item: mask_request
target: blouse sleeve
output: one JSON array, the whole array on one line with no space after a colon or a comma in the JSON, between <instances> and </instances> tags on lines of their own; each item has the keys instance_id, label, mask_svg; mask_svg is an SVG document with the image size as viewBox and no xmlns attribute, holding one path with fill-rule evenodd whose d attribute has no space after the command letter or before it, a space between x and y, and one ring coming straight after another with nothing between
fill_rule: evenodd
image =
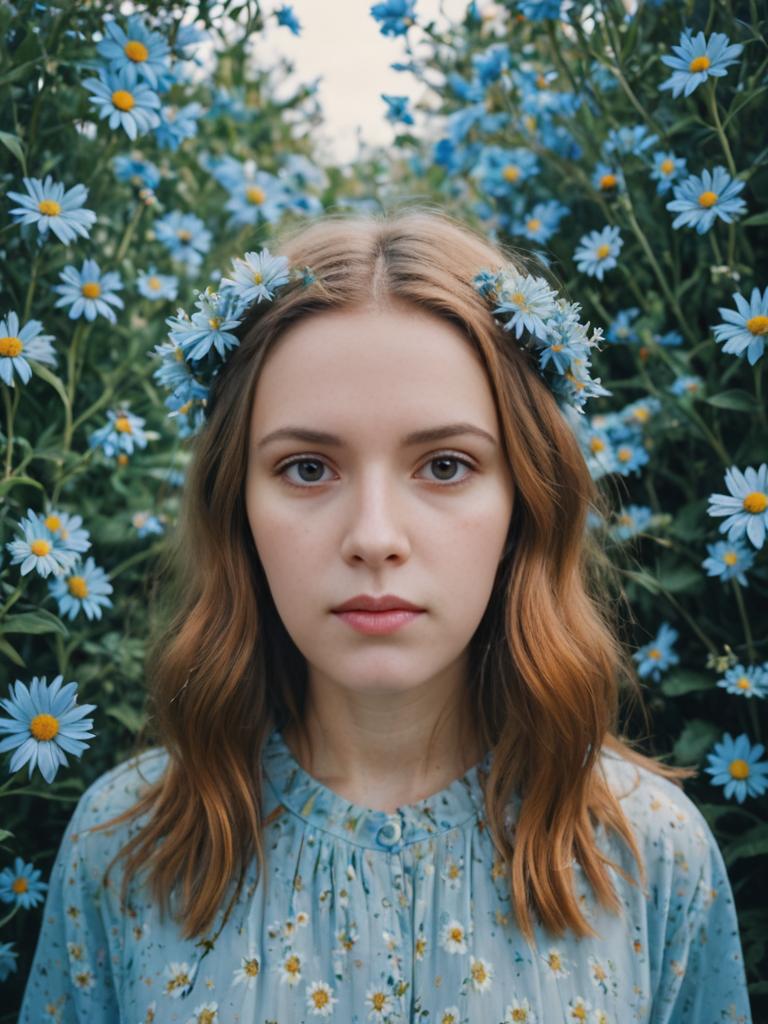
<instances>
[{"instance_id":1,"label":"blouse sleeve","mask_svg":"<svg viewBox=\"0 0 768 1024\"><path fill-rule=\"evenodd\" d=\"M682 884L677 877L676 894L682 897L668 918L659 980L653 1000L653 1009L649 1024L708 1024L718 1019L748 1024L752 1021L736 913L732 892L721 853L716 840L703 817L696 813L706 840L704 854L699 858L700 870Z\"/></svg>"},{"instance_id":2,"label":"blouse sleeve","mask_svg":"<svg viewBox=\"0 0 768 1024\"><path fill-rule=\"evenodd\" d=\"M59 1024L112 1024L120 1019L108 935L102 904L99 865L89 865L86 856L87 838L81 831L87 824L87 811L91 790L87 790L80 799L66 829L52 869L37 946L22 1002L18 1024L39 1024L43 1021L55 1021Z\"/></svg>"}]
</instances>

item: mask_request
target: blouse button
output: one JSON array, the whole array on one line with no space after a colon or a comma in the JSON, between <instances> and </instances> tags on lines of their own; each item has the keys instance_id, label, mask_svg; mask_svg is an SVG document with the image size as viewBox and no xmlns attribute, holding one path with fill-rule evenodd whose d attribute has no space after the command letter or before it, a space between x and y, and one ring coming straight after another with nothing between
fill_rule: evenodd
<instances>
[{"instance_id":1,"label":"blouse button","mask_svg":"<svg viewBox=\"0 0 768 1024\"><path fill-rule=\"evenodd\" d=\"M381 845L389 847L394 845L400 840L402 831L400 823L397 818L390 818L378 831L377 836L377 840Z\"/></svg>"}]
</instances>

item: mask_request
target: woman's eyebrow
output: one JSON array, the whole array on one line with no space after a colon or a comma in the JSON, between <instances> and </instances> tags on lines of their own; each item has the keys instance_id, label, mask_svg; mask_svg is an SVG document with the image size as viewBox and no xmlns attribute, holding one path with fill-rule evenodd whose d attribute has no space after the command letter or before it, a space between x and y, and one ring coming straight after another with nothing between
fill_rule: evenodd
<instances>
[{"instance_id":1,"label":"woman's eyebrow","mask_svg":"<svg viewBox=\"0 0 768 1024\"><path fill-rule=\"evenodd\" d=\"M404 447L437 441L465 434L470 434L486 440L496 447L497 441L493 436L484 430L469 423L460 422L416 431L405 436L401 442ZM286 426L268 434L256 445L259 451L273 441L287 439L332 446L345 447L347 443L337 435L304 427Z\"/></svg>"}]
</instances>

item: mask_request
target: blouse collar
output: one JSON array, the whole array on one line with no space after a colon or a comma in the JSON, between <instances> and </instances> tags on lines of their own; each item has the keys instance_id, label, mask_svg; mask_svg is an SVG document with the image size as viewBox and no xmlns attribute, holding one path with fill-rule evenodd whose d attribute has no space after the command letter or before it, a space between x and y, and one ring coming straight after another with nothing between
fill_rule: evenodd
<instances>
[{"instance_id":1,"label":"blouse collar","mask_svg":"<svg viewBox=\"0 0 768 1024\"><path fill-rule=\"evenodd\" d=\"M268 738L263 753L264 771L281 803L310 825L361 847L388 852L396 852L413 843L425 840L455 828L484 815L483 783L491 764L492 751L488 751L482 760L442 790L416 803L402 806L390 813L351 803L306 772L297 761L279 730L275 728Z\"/></svg>"}]
</instances>

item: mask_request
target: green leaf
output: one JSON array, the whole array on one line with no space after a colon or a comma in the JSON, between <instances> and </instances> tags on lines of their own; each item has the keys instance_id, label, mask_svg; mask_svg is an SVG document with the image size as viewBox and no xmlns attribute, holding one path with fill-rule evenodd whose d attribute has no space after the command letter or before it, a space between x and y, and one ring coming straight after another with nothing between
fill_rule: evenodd
<instances>
[{"instance_id":1,"label":"green leaf","mask_svg":"<svg viewBox=\"0 0 768 1024\"><path fill-rule=\"evenodd\" d=\"M0 653L5 654L8 659L21 668L27 668L26 663L21 656L12 645L0 637Z\"/></svg>"},{"instance_id":2,"label":"green leaf","mask_svg":"<svg viewBox=\"0 0 768 1024\"><path fill-rule=\"evenodd\" d=\"M33 372L51 385L57 392L66 408L69 409L70 405L69 398L64 387L63 382L44 365L30 358L29 362Z\"/></svg>"},{"instance_id":3,"label":"green leaf","mask_svg":"<svg viewBox=\"0 0 768 1024\"><path fill-rule=\"evenodd\" d=\"M663 693L668 696L679 696L687 693L714 689L716 684L711 678L701 674L685 670L681 670L670 675L662 682L660 687Z\"/></svg>"},{"instance_id":4,"label":"green leaf","mask_svg":"<svg viewBox=\"0 0 768 1024\"><path fill-rule=\"evenodd\" d=\"M625 570L624 575L631 581L636 583L653 594L660 594L663 590L657 579L648 573L641 571L637 572L632 570Z\"/></svg>"},{"instance_id":5,"label":"green leaf","mask_svg":"<svg viewBox=\"0 0 768 1024\"><path fill-rule=\"evenodd\" d=\"M146 715L142 712L126 704L121 704L107 709L107 714L114 718L127 728L131 733L138 733L145 723L146 719Z\"/></svg>"},{"instance_id":6,"label":"green leaf","mask_svg":"<svg viewBox=\"0 0 768 1024\"><path fill-rule=\"evenodd\" d=\"M658 582L664 590L674 593L694 590L704 582L702 571L686 566L678 566L666 569L658 574Z\"/></svg>"},{"instance_id":7,"label":"green leaf","mask_svg":"<svg viewBox=\"0 0 768 1024\"><path fill-rule=\"evenodd\" d=\"M0 842L8 838L14 837L14 833L8 830L4 829L0 829Z\"/></svg>"},{"instance_id":8,"label":"green leaf","mask_svg":"<svg viewBox=\"0 0 768 1024\"><path fill-rule=\"evenodd\" d=\"M8 615L0 621L0 630L4 633L22 633L29 634L58 633L65 637L69 636L69 631L63 622L50 612L44 609L38 609L33 612L24 612L17 614Z\"/></svg>"},{"instance_id":9,"label":"green leaf","mask_svg":"<svg viewBox=\"0 0 768 1024\"><path fill-rule=\"evenodd\" d=\"M762 226L768 224L768 211L764 211L764 212L750 216L751 217L746 218L740 222L742 226Z\"/></svg>"},{"instance_id":10,"label":"green leaf","mask_svg":"<svg viewBox=\"0 0 768 1024\"><path fill-rule=\"evenodd\" d=\"M745 390L733 389L716 394L704 399L705 403L715 407L720 408L751 413L756 413L760 411L760 405L755 396Z\"/></svg>"},{"instance_id":11,"label":"green leaf","mask_svg":"<svg viewBox=\"0 0 768 1024\"><path fill-rule=\"evenodd\" d=\"M720 737L721 728L712 722L700 719L694 719L687 723L675 744L673 750L673 757L677 763L689 765L698 764L706 753Z\"/></svg>"},{"instance_id":12,"label":"green leaf","mask_svg":"<svg viewBox=\"0 0 768 1024\"><path fill-rule=\"evenodd\" d=\"M45 490L44 486L38 481L30 477L24 476L12 476L0 482L0 495L4 495L16 485L21 484L35 487L41 491Z\"/></svg>"},{"instance_id":13,"label":"green leaf","mask_svg":"<svg viewBox=\"0 0 768 1024\"><path fill-rule=\"evenodd\" d=\"M0 131L0 142L17 157L20 163L25 177L27 173L25 156L23 146L20 139L16 135L6 132Z\"/></svg>"},{"instance_id":14,"label":"green leaf","mask_svg":"<svg viewBox=\"0 0 768 1024\"><path fill-rule=\"evenodd\" d=\"M757 856L768 853L768 824L760 824L749 830L726 846L724 852L724 859L727 865L732 865L737 860Z\"/></svg>"}]
</instances>

